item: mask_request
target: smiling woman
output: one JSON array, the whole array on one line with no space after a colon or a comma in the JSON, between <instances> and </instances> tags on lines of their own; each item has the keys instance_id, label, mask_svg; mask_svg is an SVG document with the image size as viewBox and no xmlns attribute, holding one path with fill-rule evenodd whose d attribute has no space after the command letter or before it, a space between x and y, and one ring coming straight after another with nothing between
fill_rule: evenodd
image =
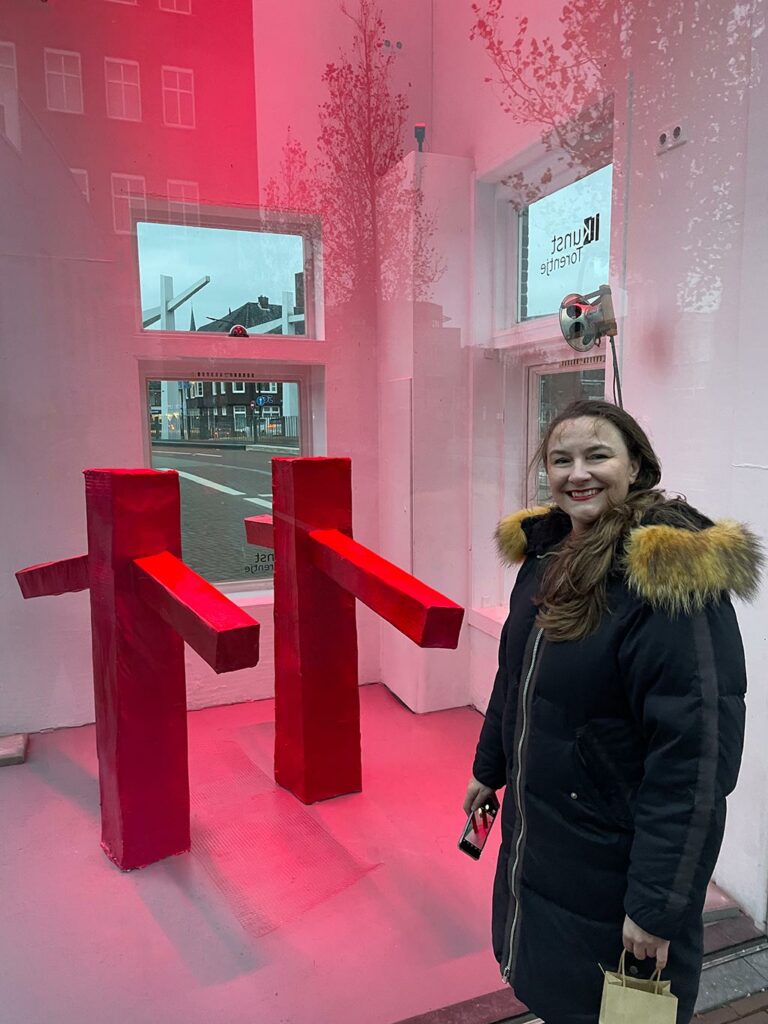
<instances>
[{"instance_id":1,"label":"smiling woman","mask_svg":"<svg viewBox=\"0 0 768 1024\"><path fill-rule=\"evenodd\" d=\"M629 454L624 438L617 427L606 420L584 416L564 421L553 433L546 456L546 467L553 500L570 515L573 534L580 534L595 522L607 509L624 501L639 472L639 459Z\"/></svg>"},{"instance_id":2,"label":"smiling woman","mask_svg":"<svg viewBox=\"0 0 768 1024\"><path fill-rule=\"evenodd\" d=\"M731 594L748 599L756 594L763 557L760 543L746 526L729 521L716 524L681 499L669 499L660 488L661 465L643 428L625 411L602 400L579 400L551 420L535 455L544 464L554 504L513 513L500 522L497 537L503 559L520 564L501 638L497 673L463 806L468 814L506 784L502 815L502 841L493 896L493 944L503 977L534 1013L559 1024L597 1020L603 980L596 965L617 962L622 946L638 961L628 969L645 976L662 967L678 1000L677 1024L688 1024L693 1013L702 965L704 898L724 834L725 800L736 784L744 735L745 662Z\"/></svg>"}]
</instances>

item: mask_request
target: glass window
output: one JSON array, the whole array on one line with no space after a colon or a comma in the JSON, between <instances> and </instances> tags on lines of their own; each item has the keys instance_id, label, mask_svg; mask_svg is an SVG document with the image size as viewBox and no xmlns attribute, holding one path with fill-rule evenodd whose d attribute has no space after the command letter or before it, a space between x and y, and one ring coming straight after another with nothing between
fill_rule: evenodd
<instances>
[{"instance_id":1,"label":"glass window","mask_svg":"<svg viewBox=\"0 0 768 1024\"><path fill-rule=\"evenodd\" d=\"M141 121L140 73L138 62L105 58L105 75L107 116L114 119Z\"/></svg>"},{"instance_id":2,"label":"glass window","mask_svg":"<svg viewBox=\"0 0 768 1024\"><path fill-rule=\"evenodd\" d=\"M131 233L133 229L132 212L140 216L146 216L146 191L145 178L141 176L121 174L111 174L114 231L118 233Z\"/></svg>"},{"instance_id":3,"label":"glass window","mask_svg":"<svg viewBox=\"0 0 768 1024\"><path fill-rule=\"evenodd\" d=\"M17 72L15 44L11 42L3 42L0 42L0 89L6 89L15 91L17 88Z\"/></svg>"},{"instance_id":4,"label":"glass window","mask_svg":"<svg viewBox=\"0 0 768 1024\"><path fill-rule=\"evenodd\" d=\"M168 126L188 128L195 128L194 73L191 69L162 66L162 86L164 123Z\"/></svg>"},{"instance_id":5,"label":"glass window","mask_svg":"<svg viewBox=\"0 0 768 1024\"><path fill-rule=\"evenodd\" d=\"M232 381L232 389L233 393L245 393L245 382L241 381Z\"/></svg>"},{"instance_id":6,"label":"glass window","mask_svg":"<svg viewBox=\"0 0 768 1024\"><path fill-rule=\"evenodd\" d=\"M551 420L572 402L581 399L603 399L605 392L605 372L603 355L570 361L566 364L532 367L529 371L529 417L528 432L529 444L528 459L532 458ZM536 477L529 490L527 501L532 504L543 504L550 500L549 487L546 472L540 465L535 471ZM571 368L575 362L578 368Z\"/></svg>"},{"instance_id":7,"label":"glass window","mask_svg":"<svg viewBox=\"0 0 768 1024\"><path fill-rule=\"evenodd\" d=\"M54 111L83 114L83 97L80 53L74 52L45 48L44 59L47 109Z\"/></svg>"},{"instance_id":8,"label":"glass window","mask_svg":"<svg viewBox=\"0 0 768 1024\"><path fill-rule=\"evenodd\" d=\"M0 135L10 141L17 149L21 150L21 139L17 82L17 73L15 45L11 42L0 42Z\"/></svg>"},{"instance_id":9,"label":"glass window","mask_svg":"<svg viewBox=\"0 0 768 1024\"><path fill-rule=\"evenodd\" d=\"M301 235L146 222L138 224L138 257L143 327L151 329L228 333L235 325L243 325L249 334L302 335L306 333L304 301L304 240ZM186 294L185 302L176 305L176 296Z\"/></svg>"},{"instance_id":10,"label":"glass window","mask_svg":"<svg viewBox=\"0 0 768 1024\"><path fill-rule=\"evenodd\" d=\"M214 399L202 381L152 380L147 381L147 404L151 443L151 466L156 469L173 469L179 472L182 502L182 543L185 562L212 583L272 579L273 551L245 544L244 517L269 513L272 509L271 458L276 455L300 455L299 388L297 381L274 382L275 391L259 397L254 383L233 381L222 397ZM246 401L231 396L240 382L245 389ZM270 403L266 416L258 400Z\"/></svg>"},{"instance_id":11,"label":"glass window","mask_svg":"<svg viewBox=\"0 0 768 1024\"><path fill-rule=\"evenodd\" d=\"M519 321L557 312L564 297L570 293L589 293L608 282L612 183L612 165L608 165L541 199L524 208L520 213L519 228L518 290L519 298L518 317Z\"/></svg>"},{"instance_id":12,"label":"glass window","mask_svg":"<svg viewBox=\"0 0 768 1024\"><path fill-rule=\"evenodd\" d=\"M191 14L191 0L159 0L159 5L160 9L181 14Z\"/></svg>"},{"instance_id":13,"label":"glass window","mask_svg":"<svg viewBox=\"0 0 768 1024\"><path fill-rule=\"evenodd\" d=\"M167 180L168 208L169 219L174 223L185 225L198 225L200 212L199 195L199 186L197 182L172 179Z\"/></svg>"},{"instance_id":14,"label":"glass window","mask_svg":"<svg viewBox=\"0 0 768 1024\"><path fill-rule=\"evenodd\" d=\"M74 178L80 190L86 201L90 201L89 179L87 170L78 168L70 168L70 172Z\"/></svg>"}]
</instances>

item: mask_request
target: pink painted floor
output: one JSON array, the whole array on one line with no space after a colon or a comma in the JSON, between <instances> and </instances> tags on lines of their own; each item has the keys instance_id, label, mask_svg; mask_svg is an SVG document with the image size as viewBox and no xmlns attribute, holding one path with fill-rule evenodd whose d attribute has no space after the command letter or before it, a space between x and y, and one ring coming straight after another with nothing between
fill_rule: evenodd
<instances>
[{"instance_id":1,"label":"pink painted floor","mask_svg":"<svg viewBox=\"0 0 768 1024\"><path fill-rule=\"evenodd\" d=\"M94 731L92 726L32 736L28 763L0 770L0 879L0 1020L22 1024L386 1024L502 989L489 941L490 893L500 828L478 864L456 851L462 821L461 802L482 717L469 708L414 716L379 685L361 689L365 793L305 807L272 781L273 703L268 701L205 710L189 714L193 852L125 875L101 853ZM509 992L509 1016L520 1010Z\"/></svg>"}]
</instances>

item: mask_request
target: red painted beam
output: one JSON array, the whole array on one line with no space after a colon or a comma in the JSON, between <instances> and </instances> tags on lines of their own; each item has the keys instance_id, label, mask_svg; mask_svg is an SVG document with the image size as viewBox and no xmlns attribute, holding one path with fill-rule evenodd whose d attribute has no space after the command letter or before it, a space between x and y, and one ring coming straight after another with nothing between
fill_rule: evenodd
<instances>
[{"instance_id":1,"label":"red painted beam","mask_svg":"<svg viewBox=\"0 0 768 1024\"><path fill-rule=\"evenodd\" d=\"M349 458L276 458L272 459L275 530L275 780L306 803L362 790L355 598L311 565L308 529L337 528L352 533L351 466Z\"/></svg>"},{"instance_id":2,"label":"red painted beam","mask_svg":"<svg viewBox=\"0 0 768 1024\"><path fill-rule=\"evenodd\" d=\"M15 573L22 594L25 599L44 596L53 596L71 592L81 591L89 588L88 563L88 555L85 554L47 563L42 563L25 568Z\"/></svg>"},{"instance_id":3,"label":"red painted beam","mask_svg":"<svg viewBox=\"0 0 768 1024\"><path fill-rule=\"evenodd\" d=\"M320 529L309 532L310 551L312 563L346 591L352 594L421 647L456 649L464 613L463 608L337 529Z\"/></svg>"},{"instance_id":4,"label":"red painted beam","mask_svg":"<svg viewBox=\"0 0 768 1024\"><path fill-rule=\"evenodd\" d=\"M139 595L169 625L218 673L256 666L259 659L259 623L171 553L165 552L133 560Z\"/></svg>"},{"instance_id":5,"label":"red painted beam","mask_svg":"<svg viewBox=\"0 0 768 1024\"><path fill-rule=\"evenodd\" d=\"M186 702L183 641L170 626L145 603L135 586L133 560L168 551L181 556L179 483L177 474L150 470L91 469L85 471L96 725L102 821L102 848L122 870L137 868L190 849L189 789L187 759Z\"/></svg>"},{"instance_id":6,"label":"red painted beam","mask_svg":"<svg viewBox=\"0 0 768 1024\"><path fill-rule=\"evenodd\" d=\"M247 543L268 548L274 549L274 538L273 517L270 515L260 515L262 516L249 517L244 519Z\"/></svg>"}]
</instances>

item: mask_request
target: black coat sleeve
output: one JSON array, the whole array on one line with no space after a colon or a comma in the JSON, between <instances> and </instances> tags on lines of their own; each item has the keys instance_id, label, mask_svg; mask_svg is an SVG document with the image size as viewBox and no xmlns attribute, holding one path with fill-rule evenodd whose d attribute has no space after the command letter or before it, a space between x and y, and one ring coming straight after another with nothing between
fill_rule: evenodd
<instances>
[{"instance_id":1,"label":"black coat sleeve","mask_svg":"<svg viewBox=\"0 0 768 1024\"><path fill-rule=\"evenodd\" d=\"M506 779L506 761L503 747L502 732L502 721L507 698L508 687L506 645L509 622L508 617L502 630L499 647L498 667L490 700L486 712L485 719L477 746L473 767L473 775L480 782L495 790L505 785Z\"/></svg>"},{"instance_id":2,"label":"black coat sleeve","mask_svg":"<svg viewBox=\"0 0 768 1024\"><path fill-rule=\"evenodd\" d=\"M618 653L620 671L635 720L642 732L645 745L644 774L638 791L634 818L635 830L624 910L641 928L662 938L673 939L688 913L700 911L722 841L725 818L725 796L734 789L740 765L744 732L746 678L742 643L734 611L726 594L692 615L674 615L642 604L634 609Z\"/></svg>"}]
</instances>

